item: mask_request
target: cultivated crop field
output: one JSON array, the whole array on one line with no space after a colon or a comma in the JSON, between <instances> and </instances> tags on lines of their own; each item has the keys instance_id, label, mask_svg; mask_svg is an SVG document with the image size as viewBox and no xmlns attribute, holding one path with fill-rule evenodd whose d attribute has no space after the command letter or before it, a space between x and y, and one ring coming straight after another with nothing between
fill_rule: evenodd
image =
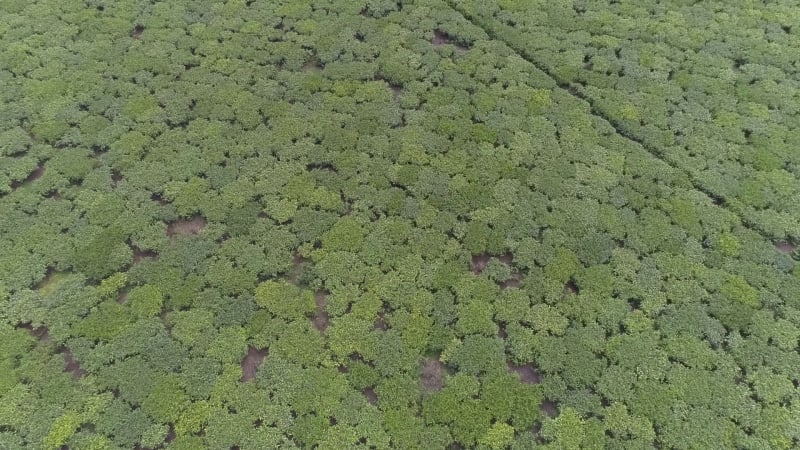
<instances>
[{"instance_id":1,"label":"cultivated crop field","mask_svg":"<svg viewBox=\"0 0 800 450\"><path fill-rule=\"evenodd\" d=\"M0 449L108 450L283 449L791 449L800 446L800 141L800 10L794 1L584 0L256 0L206 1L2 0L0 15Z\"/></svg>"}]
</instances>

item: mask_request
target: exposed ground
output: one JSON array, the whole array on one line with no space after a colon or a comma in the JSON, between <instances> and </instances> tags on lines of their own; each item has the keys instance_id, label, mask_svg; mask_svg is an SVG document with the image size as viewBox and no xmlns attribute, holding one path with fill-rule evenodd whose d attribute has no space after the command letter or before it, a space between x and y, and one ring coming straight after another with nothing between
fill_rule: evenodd
<instances>
[{"instance_id":1,"label":"exposed ground","mask_svg":"<svg viewBox=\"0 0 800 450\"><path fill-rule=\"evenodd\" d=\"M168 224L166 232L168 238L173 239L178 236L183 235L197 235L201 233L206 224L206 219L198 214L188 219L182 219Z\"/></svg>"},{"instance_id":2,"label":"exposed ground","mask_svg":"<svg viewBox=\"0 0 800 450\"><path fill-rule=\"evenodd\" d=\"M250 345L246 354L241 363L242 374L241 381L246 382L255 378L259 367L268 355L268 349L258 349Z\"/></svg>"}]
</instances>

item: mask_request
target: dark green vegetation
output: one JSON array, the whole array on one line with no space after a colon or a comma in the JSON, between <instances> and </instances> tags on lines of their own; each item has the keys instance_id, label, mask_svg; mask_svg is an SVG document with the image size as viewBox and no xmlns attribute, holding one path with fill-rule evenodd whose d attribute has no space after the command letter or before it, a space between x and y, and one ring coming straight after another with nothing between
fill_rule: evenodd
<instances>
[{"instance_id":1,"label":"dark green vegetation","mask_svg":"<svg viewBox=\"0 0 800 450\"><path fill-rule=\"evenodd\" d=\"M797 19L786 6L730 7L714 3L583 2L287 1L62 2L0 1L0 350L0 448L92 449L447 448L791 448L800 445L800 276L793 244L800 235L797 187Z\"/></svg>"}]
</instances>

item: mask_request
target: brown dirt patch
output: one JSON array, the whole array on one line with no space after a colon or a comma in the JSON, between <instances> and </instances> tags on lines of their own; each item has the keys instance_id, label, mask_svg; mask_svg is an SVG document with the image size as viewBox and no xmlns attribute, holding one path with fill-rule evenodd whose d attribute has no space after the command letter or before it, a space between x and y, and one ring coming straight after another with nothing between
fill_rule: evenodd
<instances>
[{"instance_id":1,"label":"brown dirt patch","mask_svg":"<svg viewBox=\"0 0 800 450\"><path fill-rule=\"evenodd\" d=\"M23 329L27 331L33 337L39 341L44 342L50 341L50 337L48 328L44 325L37 327L33 327L31 322L27 322L25 323L21 323L16 326L17 329Z\"/></svg>"},{"instance_id":2,"label":"brown dirt patch","mask_svg":"<svg viewBox=\"0 0 800 450\"><path fill-rule=\"evenodd\" d=\"M139 263L145 259L158 259L158 254L151 250L142 250L135 246L131 246L133 253L133 263L134 265Z\"/></svg>"},{"instance_id":3,"label":"brown dirt patch","mask_svg":"<svg viewBox=\"0 0 800 450\"><path fill-rule=\"evenodd\" d=\"M495 258L507 266L511 266L513 259L513 255L509 253L505 253L500 255L494 255L487 253L484 253L472 256L470 269L473 274L478 275L484 271L492 258ZM515 272L517 279L522 278L520 274Z\"/></svg>"},{"instance_id":4,"label":"brown dirt patch","mask_svg":"<svg viewBox=\"0 0 800 450\"><path fill-rule=\"evenodd\" d=\"M123 290L119 293L116 301L120 304L123 304L127 303L128 297L128 290L126 289L124 290Z\"/></svg>"},{"instance_id":5,"label":"brown dirt patch","mask_svg":"<svg viewBox=\"0 0 800 450\"><path fill-rule=\"evenodd\" d=\"M33 170L24 181L25 182L31 182L37 180L43 176L45 171L45 170L43 166L39 166Z\"/></svg>"},{"instance_id":6,"label":"brown dirt patch","mask_svg":"<svg viewBox=\"0 0 800 450\"><path fill-rule=\"evenodd\" d=\"M241 382L246 382L254 378L255 378L258 368L262 363L268 354L268 349L258 349L249 345L247 354L241 363L242 373Z\"/></svg>"},{"instance_id":7,"label":"brown dirt patch","mask_svg":"<svg viewBox=\"0 0 800 450\"><path fill-rule=\"evenodd\" d=\"M48 268L45 277L40 281L34 285L34 290L38 290L40 297L45 297L53 293L68 274L64 272L58 272L52 268Z\"/></svg>"},{"instance_id":8,"label":"brown dirt patch","mask_svg":"<svg viewBox=\"0 0 800 450\"><path fill-rule=\"evenodd\" d=\"M384 331L388 330L389 326L385 319L384 312L378 312L378 317L374 323L374 329Z\"/></svg>"},{"instance_id":9,"label":"brown dirt patch","mask_svg":"<svg viewBox=\"0 0 800 450\"><path fill-rule=\"evenodd\" d=\"M326 310L327 297L330 293L326 290L320 290L315 293L316 312L312 322L316 329L321 332L325 332L329 324L330 318Z\"/></svg>"},{"instance_id":10,"label":"brown dirt patch","mask_svg":"<svg viewBox=\"0 0 800 450\"><path fill-rule=\"evenodd\" d=\"M57 273L53 268L48 268L44 278L40 281L34 286L34 290L40 290L48 286L55 281L57 277Z\"/></svg>"},{"instance_id":11,"label":"brown dirt patch","mask_svg":"<svg viewBox=\"0 0 800 450\"><path fill-rule=\"evenodd\" d=\"M158 203L159 205L164 206L165 206L171 203L170 202L164 198L162 194L158 193L155 193L151 195L151 200L152 200Z\"/></svg>"},{"instance_id":12,"label":"brown dirt patch","mask_svg":"<svg viewBox=\"0 0 800 450\"><path fill-rule=\"evenodd\" d=\"M306 165L306 171L326 171L335 173L339 173L338 172L334 165L328 162L311 162Z\"/></svg>"},{"instance_id":13,"label":"brown dirt patch","mask_svg":"<svg viewBox=\"0 0 800 450\"><path fill-rule=\"evenodd\" d=\"M79 379L86 376L86 371L82 369L79 362L75 360L71 352L68 348L63 348L61 352L64 358L65 364L64 372L71 373L75 379Z\"/></svg>"},{"instance_id":14,"label":"brown dirt patch","mask_svg":"<svg viewBox=\"0 0 800 450\"><path fill-rule=\"evenodd\" d=\"M294 253L292 260L292 266L291 270L287 274L286 278L288 282L296 285L303 271L304 266L308 260L302 256L298 253Z\"/></svg>"},{"instance_id":15,"label":"brown dirt patch","mask_svg":"<svg viewBox=\"0 0 800 450\"><path fill-rule=\"evenodd\" d=\"M117 170L112 170L111 175L112 187L117 187L120 182L124 179L123 175Z\"/></svg>"},{"instance_id":16,"label":"brown dirt patch","mask_svg":"<svg viewBox=\"0 0 800 450\"><path fill-rule=\"evenodd\" d=\"M786 241L775 243L775 247L778 252L785 254L791 254L796 251L798 246Z\"/></svg>"},{"instance_id":17,"label":"brown dirt patch","mask_svg":"<svg viewBox=\"0 0 800 450\"><path fill-rule=\"evenodd\" d=\"M376 393L375 392L373 387L369 387L362 390L362 393L370 404L374 405L378 402L378 398Z\"/></svg>"},{"instance_id":18,"label":"brown dirt patch","mask_svg":"<svg viewBox=\"0 0 800 450\"><path fill-rule=\"evenodd\" d=\"M510 370L516 372L519 376L520 380L524 383L529 384L537 384L541 382L541 375L538 371L532 364L521 365L515 365L509 362L507 365Z\"/></svg>"},{"instance_id":19,"label":"brown dirt patch","mask_svg":"<svg viewBox=\"0 0 800 450\"><path fill-rule=\"evenodd\" d=\"M443 378L446 371L445 365L437 358L425 358L421 368L421 381L424 389L429 392L433 392L440 391L443 386Z\"/></svg>"},{"instance_id":20,"label":"brown dirt patch","mask_svg":"<svg viewBox=\"0 0 800 450\"><path fill-rule=\"evenodd\" d=\"M169 423L169 429L164 441L164 444L160 445L154 449L147 448L143 447L139 444L135 444L134 450L154 450L158 449L163 448L173 442L177 436L173 425ZM204 435L203 430L199 433Z\"/></svg>"},{"instance_id":21,"label":"brown dirt patch","mask_svg":"<svg viewBox=\"0 0 800 450\"><path fill-rule=\"evenodd\" d=\"M575 295L579 294L580 290L574 281L570 280L564 285L563 294L566 298L566 296Z\"/></svg>"},{"instance_id":22,"label":"brown dirt patch","mask_svg":"<svg viewBox=\"0 0 800 450\"><path fill-rule=\"evenodd\" d=\"M515 288L519 288L521 285L521 281L522 275L518 272L513 272L511 276L508 280L504 281L500 284L501 288L502 289Z\"/></svg>"},{"instance_id":23,"label":"brown dirt patch","mask_svg":"<svg viewBox=\"0 0 800 450\"><path fill-rule=\"evenodd\" d=\"M472 257L471 263L471 267L470 269L473 274L478 275L482 273L486 268L492 256L484 253L485 254L476 255Z\"/></svg>"},{"instance_id":24,"label":"brown dirt patch","mask_svg":"<svg viewBox=\"0 0 800 450\"><path fill-rule=\"evenodd\" d=\"M544 400L540 406L540 411L552 419L558 415L558 407L556 403L550 400Z\"/></svg>"},{"instance_id":25,"label":"brown dirt patch","mask_svg":"<svg viewBox=\"0 0 800 450\"><path fill-rule=\"evenodd\" d=\"M12 189L16 189L23 185L28 184L42 177L45 171L44 166L37 166L23 181L16 181L12 182L10 186Z\"/></svg>"},{"instance_id":26,"label":"brown dirt patch","mask_svg":"<svg viewBox=\"0 0 800 450\"><path fill-rule=\"evenodd\" d=\"M200 215L196 215L188 219L180 220L168 224L166 234L171 239L178 235L197 235L201 233L207 223L205 218Z\"/></svg>"},{"instance_id":27,"label":"brown dirt patch","mask_svg":"<svg viewBox=\"0 0 800 450\"><path fill-rule=\"evenodd\" d=\"M142 34L145 29L145 27L139 24L137 24L131 32L130 35L133 39L140 39Z\"/></svg>"},{"instance_id":28,"label":"brown dirt patch","mask_svg":"<svg viewBox=\"0 0 800 450\"><path fill-rule=\"evenodd\" d=\"M323 68L318 62L314 61L310 61L305 63L302 67L302 71L308 73L317 73L321 72Z\"/></svg>"},{"instance_id":29,"label":"brown dirt patch","mask_svg":"<svg viewBox=\"0 0 800 450\"><path fill-rule=\"evenodd\" d=\"M502 324L502 322L499 326L498 333L498 337L502 339L506 339L508 336L505 324Z\"/></svg>"},{"instance_id":30,"label":"brown dirt patch","mask_svg":"<svg viewBox=\"0 0 800 450\"><path fill-rule=\"evenodd\" d=\"M382 75L377 75L374 77L374 81L380 81L384 82L387 86L391 94L396 98L401 95L403 91L403 86L395 84L386 79Z\"/></svg>"},{"instance_id":31,"label":"brown dirt patch","mask_svg":"<svg viewBox=\"0 0 800 450\"><path fill-rule=\"evenodd\" d=\"M447 34L439 30L434 30L434 35L431 42L435 47L439 47L451 43L451 38Z\"/></svg>"},{"instance_id":32,"label":"brown dirt patch","mask_svg":"<svg viewBox=\"0 0 800 450\"><path fill-rule=\"evenodd\" d=\"M167 317L171 311L165 306L162 306L161 310L159 314L159 318L164 324L168 331L171 330L171 324L167 321Z\"/></svg>"},{"instance_id":33,"label":"brown dirt patch","mask_svg":"<svg viewBox=\"0 0 800 450\"><path fill-rule=\"evenodd\" d=\"M454 40L451 36L446 33L438 29L434 30L434 34L431 43L434 47L441 47L447 45L452 45L460 52L464 52L468 50L468 47L462 45Z\"/></svg>"}]
</instances>

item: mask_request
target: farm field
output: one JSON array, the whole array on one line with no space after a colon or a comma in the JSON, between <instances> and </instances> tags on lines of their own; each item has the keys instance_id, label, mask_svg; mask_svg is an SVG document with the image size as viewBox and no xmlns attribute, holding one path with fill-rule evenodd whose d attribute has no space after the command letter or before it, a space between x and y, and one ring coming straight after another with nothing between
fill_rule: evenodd
<instances>
[{"instance_id":1,"label":"farm field","mask_svg":"<svg viewBox=\"0 0 800 450\"><path fill-rule=\"evenodd\" d=\"M791 1L517 1L513 0L199 1L4 0L0 10L0 449L517 449L791 449L800 446L800 200L800 9Z\"/></svg>"}]
</instances>

